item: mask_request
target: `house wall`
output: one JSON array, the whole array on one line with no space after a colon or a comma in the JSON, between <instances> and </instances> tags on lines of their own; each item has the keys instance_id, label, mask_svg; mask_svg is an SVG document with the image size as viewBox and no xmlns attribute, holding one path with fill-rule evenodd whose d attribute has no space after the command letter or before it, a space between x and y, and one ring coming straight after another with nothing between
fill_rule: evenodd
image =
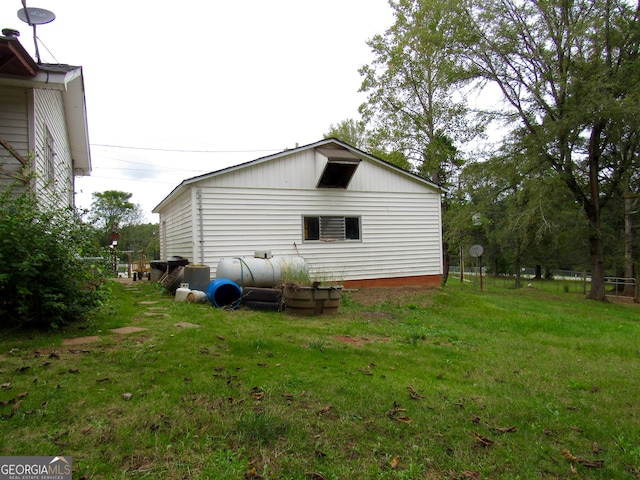
<instances>
[{"instance_id":1,"label":"house wall","mask_svg":"<svg viewBox=\"0 0 640 480\"><path fill-rule=\"evenodd\" d=\"M168 242L167 256L178 254L189 258L191 262L209 265L214 279L216 265L222 257L251 256L257 250L269 250L275 255L303 255L313 276L329 281L340 281L348 285L385 279L390 283L439 284L442 265L440 204L440 192L419 182L370 161L361 162L348 189L316 189L315 186L327 159L312 149L203 179L184 189L190 191L163 208L160 219L177 231ZM303 215L318 216L357 216L361 218L361 241L333 242L304 242L303 237ZM192 225L191 246L186 246L186 231L189 227L188 216ZM200 255L201 239L204 246L204 259Z\"/></svg>"},{"instance_id":2,"label":"house wall","mask_svg":"<svg viewBox=\"0 0 640 480\"><path fill-rule=\"evenodd\" d=\"M35 89L12 87L0 87L0 133L23 157L31 160L38 175L33 186L37 194L46 201L57 195L54 205L59 205L58 199L68 202L69 205L73 205L73 170L61 92L53 90ZM55 161L53 181L46 177L44 164L45 132L48 127L54 141ZM5 148L0 148L0 163L5 171L14 173L20 171L20 163ZM0 174L0 186L5 187L14 181L10 176Z\"/></svg>"},{"instance_id":3,"label":"house wall","mask_svg":"<svg viewBox=\"0 0 640 480\"><path fill-rule=\"evenodd\" d=\"M34 133L32 149L35 154L35 162L37 170L40 174L36 184L36 188L39 194L46 197L56 195L61 199L67 201L69 205L73 205L73 186L74 182L72 161L69 144L69 140L62 97L62 93L56 90L34 89ZM53 137L55 156L53 182L42 174L45 170L44 160L45 144L45 133L47 128Z\"/></svg>"},{"instance_id":4,"label":"house wall","mask_svg":"<svg viewBox=\"0 0 640 480\"><path fill-rule=\"evenodd\" d=\"M29 90L25 88L20 88L0 87L0 133L22 156L26 158L29 152ZM20 172L21 163L11 155L5 148L0 146L0 167L6 172L10 174ZM15 182L10 175L0 174L0 189L3 189Z\"/></svg>"},{"instance_id":5,"label":"house wall","mask_svg":"<svg viewBox=\"0 0 640 480\"><path fill-rule=\"evenodd\" d=\"M192 232L193 227L191 210L192 206L191 191L188 189L173 200L168 208L160 217L160 246L161 258L167 259L173 256L181 256L187 258L194 264L194 248Z\"/></svg>"}]
</instances>

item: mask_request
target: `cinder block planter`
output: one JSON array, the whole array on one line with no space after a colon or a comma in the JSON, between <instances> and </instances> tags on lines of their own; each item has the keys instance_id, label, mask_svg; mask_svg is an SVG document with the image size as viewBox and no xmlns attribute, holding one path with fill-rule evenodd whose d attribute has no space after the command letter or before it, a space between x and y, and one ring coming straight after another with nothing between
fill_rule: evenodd
<instances>
[{"instance_id":1,"label":"cinder block planter","mask_svg":"<svg viewBox=\"0 0 640 480\"><path fill-rule=\"evenodd\" d=\"M283 291L283 302L287 313L298 315L313 315L334 314L338 313L339 308L342 295L342 286L309 286L285 285Z\"/></svg>"}]
</instances>

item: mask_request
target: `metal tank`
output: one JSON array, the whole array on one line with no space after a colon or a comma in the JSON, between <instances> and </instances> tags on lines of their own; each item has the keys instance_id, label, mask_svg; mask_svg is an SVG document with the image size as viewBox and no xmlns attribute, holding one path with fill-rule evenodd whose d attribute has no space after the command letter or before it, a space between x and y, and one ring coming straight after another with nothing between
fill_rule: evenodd
<instances>
[{"instance_id":1,"label":"metal tank","mask_svg":"<svg viewBox=\"0 0 640 480\"><path fill-rule=\"evenodd\" d=\"M261 256L245 257L222 258L219 262L216 269L216 277L230 279L242 287L274 287L283 281L287 275L298 276L305 273L308 269L303 258L299 256L275 256L265 255L260 251Z\"/></svg>"}]
</instances>

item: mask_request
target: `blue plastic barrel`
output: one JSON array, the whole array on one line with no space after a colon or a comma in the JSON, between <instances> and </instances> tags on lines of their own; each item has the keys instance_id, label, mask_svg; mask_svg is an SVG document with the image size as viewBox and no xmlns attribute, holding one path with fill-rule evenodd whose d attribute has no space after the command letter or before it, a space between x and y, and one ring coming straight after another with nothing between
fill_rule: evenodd
<instances>
[{"instance_id":1,"label":"blue plastic barrel","mask_svg":"<svg viewBox=\"0 0 640 480\"><path fill-rule=\"evenodd\" d=\"M209 284L206 294L211 304L219 308L229 308L234 309L238 307L242 298L242 291L239 285L229 279L223 278L218 278Z\"/></svg>"}]
</instances>

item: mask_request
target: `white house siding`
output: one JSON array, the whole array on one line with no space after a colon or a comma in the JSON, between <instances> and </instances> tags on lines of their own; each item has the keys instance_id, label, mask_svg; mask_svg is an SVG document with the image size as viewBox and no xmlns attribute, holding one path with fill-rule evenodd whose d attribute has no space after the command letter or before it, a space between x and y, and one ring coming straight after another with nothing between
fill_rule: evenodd
<instances>
[{"instance_id":1,"label":"white house siding","mask_svg":"<svg viewBox=\"0 0 640 480\"><path fill-rule=\"evenodd\" d=\"M401 199L396 194L380 192L347 192L295 190L214 188L203 188L205 264L211 265L213 272L220 258L252 255L255 250L268 249L275 255L303 255L312 273L326 280L347 280L436 275L441 274L441 236L439 219L437 215L439 195L404 194ZM303 241L302 219L304 215L361 216L362 241L324 243Z\"/></svg>"},{"instance_id":2,"label":"white house siding","mask_svg":"<svg viewBox=\"0 0 640 480\"><path fill-rule=\"evenodd\" d=\"M192 234L192 209L191 194L188 188L172 202L170 207L165 214L161 215L160 220L160 243L161 257L166 259L175 256L181 256L189 259L193 262L194 248Z\"/></svg>"},{"instance_id":3,"label":"white house siding","mask_svg":"<svg viewBox=\"0 0 640 480\"><path fill-rule=\"evenodd\" d=\"M46 193L58 195L60 199L66 200L69 205L73 205L73 167L69 145L69 140L62 97L62 93L56 90L40 89L34 89L34 128L35 134L31 148L35 154L35 163L37 170L40 175L36 187L40 194ZM54 171L54 181L52 182L44 175L45 169L44 163L45 141L45 134L47 127L54 139L55 162Z\"/></svg>"},{"instance_id":4,"label":"white house siding","mask_svg":"<svg viewBox=\"0 0 640 480\"><path fill-rule=\"evenodd\" d=\"M424 183L394 171L392 167L365 160L361 162L348 189L315 189L326 158L311 149L204 178L189 185L193 189L201 188L202 217L198 209L197 196L186 192L161 209L161 222L176 231L172 234L167 230L166 256L181 255L211 266L213 276L220 258L251 255L257 250L268 249L275 255L303 255L313 274L327 280L355 280L406 277L440 276L442 263L441 245L440 192ZM361 241L325 243L303 241L303 215L318 216L357 216L361 218ZM204 259L200 259L200 238L204 241ZM189 237L186 230L191 228L190 221L195 223ZM192 245L187 245L187 235Z\"/></svg>"},{"instance_id":5,"label":"white house siding","mask_svg":"<svg viewBox=\"0 0 640 480\"><path fill-rule=\"evenodd\" d=\"M0 133L17 151L21 155L26 159L29 152L29 90L25 88L18 88L0 87ZM19 172L21 166L20 162L11 155L4 147L0 147L0 166L4 170L11 173L15 173ZM5 175L0 175L0 190L11 184L15 181L9 176Z\"/></svg>"}]
</instances>

